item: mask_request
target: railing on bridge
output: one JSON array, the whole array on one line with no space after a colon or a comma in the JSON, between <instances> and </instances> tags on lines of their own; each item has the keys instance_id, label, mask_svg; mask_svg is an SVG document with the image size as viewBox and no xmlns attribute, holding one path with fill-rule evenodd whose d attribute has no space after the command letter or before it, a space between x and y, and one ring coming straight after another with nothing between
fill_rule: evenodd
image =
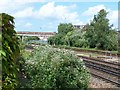
<instances>
[{"instance_id":1,"label":"railing on bridge","mask_svg":"<svg viewBox=\"0 0 120 90\"><path fill-rule=\"evenodd\" d=\"M53 36L57 33L53 32L17 32L17 35L24 36L36 36L40 38L42 40L46 40L51 36Z\"/></svg>"}]
</instances>

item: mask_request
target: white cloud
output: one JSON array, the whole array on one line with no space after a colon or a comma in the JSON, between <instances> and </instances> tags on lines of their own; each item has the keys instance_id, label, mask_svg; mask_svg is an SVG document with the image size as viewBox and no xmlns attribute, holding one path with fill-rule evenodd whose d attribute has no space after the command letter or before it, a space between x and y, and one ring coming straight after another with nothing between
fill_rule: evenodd
<instances>
[{"instance_id":1,"label":"white cloud","mask_svg":"<svg viewBox=\"0 0 120 90\"><path fill-rule=\"evenodd\" d=\"M86 0L55 0L54 1L59 2L119 2L119 0L88 0L90 1ZM52 1L54 0L46 0L47 1Z\"/></svg>"},{"instance_id":2,"label":"white cloud","mask_svg":"<svg viewBox=\"0 0 120 90\"><path fill-rule=\"evenodd\" d=\"M64 22L79 23L84 23L79 20L79 16L78 12L74 11L71 10L73 10L78 7L74 4L69 6L57 5L55 5L55 2L51 2L49 3L48 3L44 5L39 9L38 14L35 15L38 15L39 18L50 18L58 20L61 22L63 22L64 20Z\"/></svg>"},{"instance_id":3,"label":"white cloud","mask_svg":"<svg viewBox=\"0 0 120 90\"><path fill-rule=\"evenodd\" d=\"M78 18L78 13L76 12L71 12L70 10L75 8L75 5L68 6L58 5L56 6L54 2L49 2L51 3L48 3L42 6L39 10L39 11L36 12L36 15L39 15L36 17L43 18L50 18L60 20L71 21L69 22L76 20L74 19Z\"/></svg>"},{"instance_id":4,"label":"white cloud","mask_svg":"<svg viewBox=\"0 0 120 90\"><path fill-rule=\"evenodd\" d=\"M114 24L114 25L117 29L118 23L118 11L116 10L110 10L110 11L107 17L110 19L110 24Z\"/></svg>"},{"instance_id":5,"label":"white cloud","mask_svg":"<svg viewBox=\"0 0 120 90\"><path fill-rule=\"evenodd\" d=\"M30 7L26 8L24 10L16 12L18 13L13 14L14 17L23 17L21 18L25 17L23 18L30 17L34 16L33 7Z\"/></svg>"},{"instance_id":6,"label":"white cloud","mask_svg":"<svg viewBox=\"0 0 120 90\"><path fill-rule=\"evenodd\" d=\"M51 17L52 16L53 18L53 14L55 10L53 1L52 3L50 3L43 5L37 12L36 10L36 15L39 15L36 17L42 18Z\"/></svg>"},{"instance_id":7,"label":"white cloud","mask_svg":"<svg viewBox=\"0 0 120 90\"><path fill-rule=\"evenodd\" d=\"M21 19L22 20L16 20L14 21L18 23L14 23L17 25L14 25L20 28L30 29L33 25L31 22L28 22Z\"/></svg>"},{"instance_id":8,"label":"white cloud","mask_svg":"<svg viewBox=\"0 0 120 90\"><path fill-rule=\"evenodd\" d=\"M110 11L102 4L98 5L95 6L91 7L90 7L80 15L83 17L86 17L87 18L85 22L88 23L92 20L93 20L94 16L95 15L102 9L104 9L108 11Z\"/></svg>"},{"instance_id":9,"label":"white cloud","mask_svg":"<svg viewBox=\"0 0 120 90\"><path fill-rule=\"evenodd\" d=\"M75 4L68 6L59 5L55 5L55 2L50 2L40 7L39 10L33 11L33 8L31 7L25 8L24 10L16 12L17 13L13 14L15 17L19 17L24 18L29 17L43 19L49 19L61 21L75 23L80 23L80 20L78 20L79 16L77 12L73 11L70 10L77 8L76 7L76 5Z\"/></svg>"},{"instance_id":10,"label":"white cloud","mask_svg":"<svg viewBox=\"0 0 120 90\"><path fill-rule=\"evenodd\" d=\"M104 9L108 11L110 10L108 9L103 5L101 4L102 5L92 6L94 7L89 7L88 10L86 10L83 14L83 15L88 16L93 16L98 13L101 9Z\"/></svg>"},{"instance_id":11,"label":"white cloud","mask_svg":"<svg viewBox=\"0 0 120 90\"><path fill-rule=\"evenodd\" d=\"M1 0L0 3L0 12L2 12L6 11L7 7L9 4L9 0Z\"/></svg>"},{"instance_id":12,"label":"white cloud","mask_svg":"<svg viewBox=\"0 0 120 90\"><path fill-rule=\"evenodd\" d=\"M73 25L85 25L85 23L81 21L76 21L78 22L73 23Z\"/></svg>"},{"instance_id":13,"label":"white cloud","mask_svg":"<svg viewBox=\"0 0 120 90\"><path fill-rule=\"evenodd\" d=\"M30 3L39 2L45 2L45 0L23 0L25 1L21 0L13 0L17 3L22 4Z\"/></svg>"},{"instance_id":14,"label":"white cloud","mask_svg":"<svg viewBox=\"0 0 120 90\"><path fill-rule=\"evenodd\" d=\"M14 10L20 10L18 9L23 8L27 6L28 4L38 2L43 2L46 0L0 0L0 13L5 12L5 13L9 13L10 11L10 13Z\"/></svg>"},{"instance_id":15,"label":"white cloud","mask_svg":"<svg viewBox=\"0 0 120 90\"><path fill-rule=\"evenodd\" d=\"M31 3L40 2L44 2L46 0L1 0L0 3L0 5L9 5L7 6L18 4L16 5L21 5Z\"/></svg>"},{"instance_id":16,"label":"white cloud","mask_svg":"<svg viewBox=\"0 0 120 90\"><path fill-rule=\"evenodd\" d=\"M89 19L86 21L88 22L93 19L94 15L98 15L97 14L101 9L105 9L108 13L109 12L107 16L107 17L110 21L110 24L114 24L115 27L117 27L118 19L118 11L116 10L112 10L108 8L101 4L102 5L92 6L94 7L89 7L88 10L87 10L84 12L83 12L82 16L87 16Z\"/></svg>"},{"instance_id":17,"label":"white cloud","mask_svg":"<svg viewBox=\"0 0 120 90\"><path fill-rule=\"evenodd\" d=\"M33 25L30 23L26 23L25 26L27 27L31 27Z\"/></svg>"}]
</instances>

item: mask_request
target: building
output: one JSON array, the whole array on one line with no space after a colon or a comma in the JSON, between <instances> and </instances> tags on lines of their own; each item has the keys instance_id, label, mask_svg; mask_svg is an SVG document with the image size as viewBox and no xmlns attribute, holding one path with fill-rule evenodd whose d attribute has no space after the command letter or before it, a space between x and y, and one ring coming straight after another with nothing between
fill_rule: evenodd
<instances>
[{"instance_id":1,"label":"building","mask_svg":"<svg viewBox=\"0 0 120 90\"><path fill-rule=\"evenodd\" d=\"M86 25L74 25L73 24L74 28L79 29L85 28L83 27Z\"/></svg>"}]
</instances>

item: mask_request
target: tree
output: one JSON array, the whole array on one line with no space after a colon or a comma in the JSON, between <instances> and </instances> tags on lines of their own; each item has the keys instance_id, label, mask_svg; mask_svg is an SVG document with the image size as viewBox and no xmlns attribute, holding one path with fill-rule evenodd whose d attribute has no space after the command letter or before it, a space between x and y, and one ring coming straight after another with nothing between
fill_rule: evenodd
<instances>
[{"instance_id":1,"label":"tree","mask_svg":"<svg viewBox=\"0 0 120 90\"><path fill-rule=\"evenodd\" d=\"M50 45L54 45L54 36L52 36L48 38L48 42Z\"/></svg>"},{"instance_id":2,"label":"tree","mask_svg":"<svg viewBox=\"0 0 120 90\"><path fill-rule=\"evenodd\" d=\"M58 35L59 33L63 34L67 34L69 32L74 30L74 28L72 24L70 23L66 24L68 23L63 24L65 23L58 25Z\"/></svg>"},{"instance_id":3,"label":"tree","mask_svg":"<svg viewBox=\"0 0 120 90\"><path fill-rule=\"evenodd\" d=\"M1 14L0 14L2 17L1 19L0 17L0 22L2 22L1 26L0 27L2 27L2 51L0 51L0 54L2 58L2 83L3 83L2 85L3 89L7 89L11 90L15 88L17 85L17 76L18 68L17 63L18 65L17 61L18 63L17 59L19 58L20 54L19 44L18 41L15 30L14 29L14 17L11 16L7 14L3 13Z\"/></svg>"},{"instance_id":4,"label":"tree","mask_svg":"<svg viewBox=\"0 0 120 90\"><path fill-rule=\"evenodd\" d=\"M86 47L85 43L86 41L84 38L84 32L80 29L75 29L72 31L68 32L65 36L65 40L67 44L67 45L71 46L80 47Z\"/></svg>"},{"instance_id":5,"label":"tree","mask_svg":"<svg viewBox=\"0 0 120 90\"><path fill-rule=\"evenodd\" d=\"M38 40L40 39L36 36L29 36L27 37L26 37L24 41L28 42L29 41L34 40Z\"/></svg>"},{"instance_id":6,"label":"tree","mask_svg":"<svg viewBox=\"0 0 120 90\"><path fill-rule=\"evenodd\" d=\"M69 46L71 46L70 37L71 36L73 32L71 31L67 33L64 38L65 38L65 44Z\"/></svg>"},{"instance_id":7,"label":"tree","mask_svg":"<svg viewBox=\"0 0 120 90\"><path fill-rule=\"evenodd\" d=\"M91 48L95 48L107 50L111 50L115 48L112 47L114 46L112 42L111 44L111 38L113 41L113 37L115 39L114 37L116 37L116 34L112 35L113 34L112 27L114 25L109 25L109 19L106 18L106 17L108 13L103 9L99 11L97 15L94 15L94 18L88 26L87 28L86 35L85 35L87 40L90 47Z\"/></svg>"},{"instance_id":8,"label":"tree","mask_svg":"<svg viewBox=\"0 0 120 90\"><path fill-rule=\"evenodd\" d=\"M66 44L66 41L65 40L67 36L66 36L68 32L68 33L74 30L74 29L73 25L70 23L67 24L67 23L64 24L64 23L63 24L60 24L58 25L58 33L55 36L48 38L48 42L49 44L54 45L55 44L55 45L63 45ZM67 42L69 42L67 41ZM69 35L68 35L69 36ZM66 37L65 36L66 36Z\"/></svg>"},{"instance_id":9,"label":"tree","mask_svg":"<svg viewBox=\"0 0 120 90\"><path fill-rule=\"evenodd\" d=\"M91 23L90 26L88 23L86 26L86 31L85 35L84 35L89 47L91 48L95 48L96 40L95 36L93 35L95 35L94 28Z\"/></svg>"},{"instance_id":10,"label":"tree","mask_svg":"<svg viewBox=\"0 0 120 90\"><path fill-rule=\"evenodd\" d=\"M106 18L106 17L108 13L109 12L107 12L103 9L99 11L97 15L94 15L94 17L92 21L91 20L90 24L84 25L86 26L82 29L75 29L72 24L68 23L70 24L60 24L58 27L58 33L54 38L54 43L56 43L58 45L64 45L62 44L66 45L78 47L82 47L87 48L85 47L94 48L105 50L117 50L117 35L116 30L112 29L113 25L110 25L109 23L109 19ZM59 42L61 43L58 43Z\"/></svg>"}]
</instances>

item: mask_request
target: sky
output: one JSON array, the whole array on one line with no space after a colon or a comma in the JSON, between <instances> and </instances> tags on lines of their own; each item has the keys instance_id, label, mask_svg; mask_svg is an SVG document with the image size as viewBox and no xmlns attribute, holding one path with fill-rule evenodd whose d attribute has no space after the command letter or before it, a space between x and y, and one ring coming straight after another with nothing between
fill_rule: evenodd
<instances>
[{"instance_id":1,"label":"sky","mask_svg":"<svg viewBox=\"0 0 120 90\"><path fill-rule=\"evenodd\" d=\"M100 0L102 1L96 0L89 0L89 2L84 0L0 0L0 13L7 13L12 16L15 17L15 30L18 31L44 32L57 32L57 26L61 23L71 23L74 25L85 25L91 21L89 20L92 20L94 15L98 15L97 14L101 9L105 9L108 13L107 18L110 20L109 23L114 25L113 28L118 28L118 0Z\"/></svg>"}]
</instances>

